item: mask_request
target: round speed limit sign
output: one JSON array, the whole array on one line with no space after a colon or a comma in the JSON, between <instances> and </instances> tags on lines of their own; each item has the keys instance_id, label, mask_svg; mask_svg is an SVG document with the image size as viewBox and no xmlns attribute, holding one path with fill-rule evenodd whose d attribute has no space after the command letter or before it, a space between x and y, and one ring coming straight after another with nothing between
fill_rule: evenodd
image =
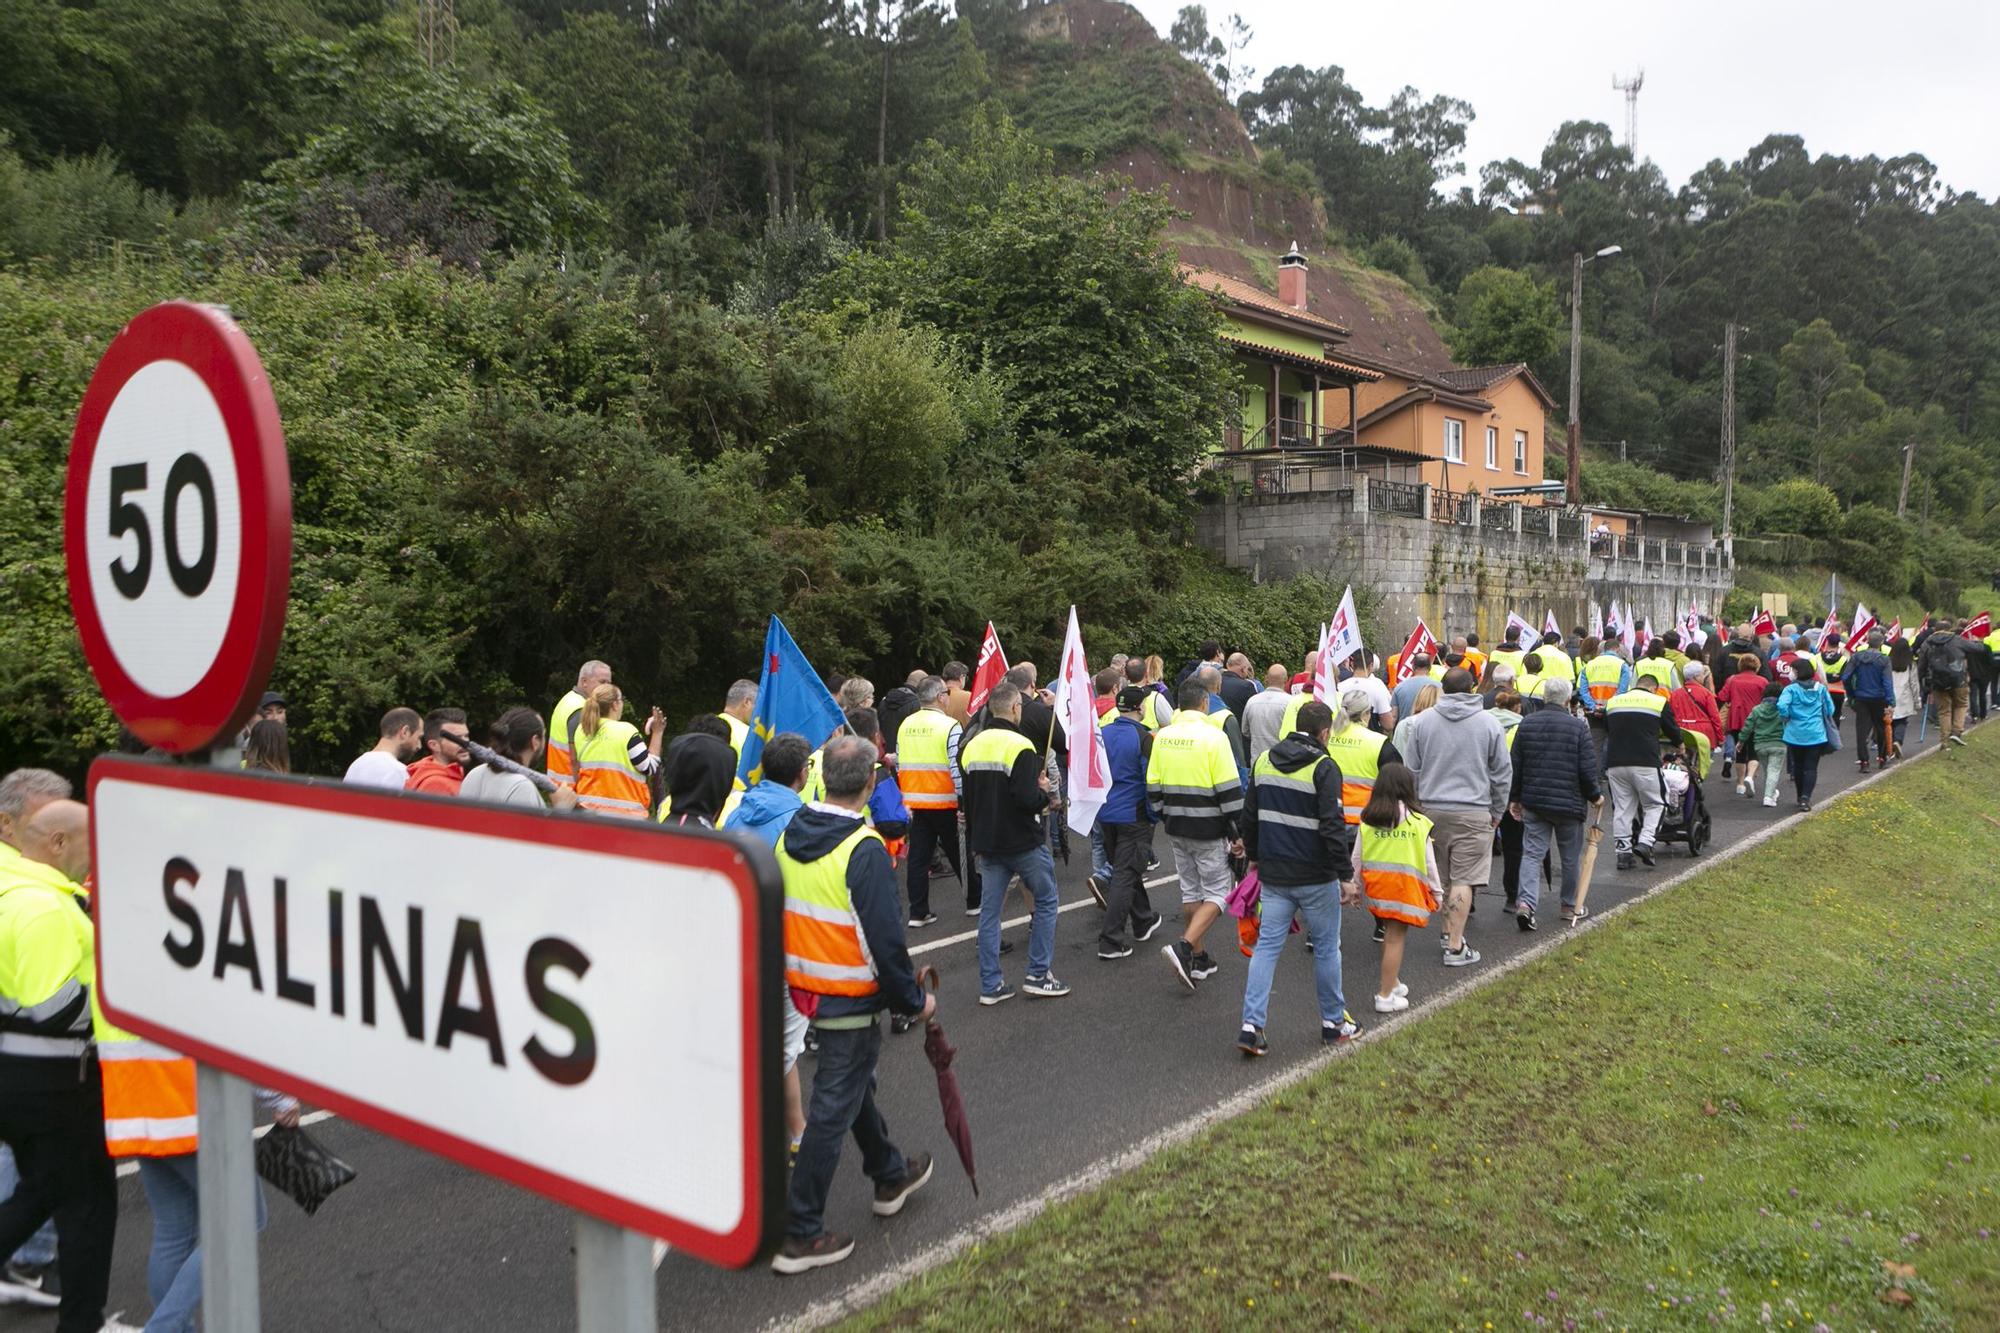
<instances>
[{"instance_id":1,"label":"round speed limit sign","mask_svg":"<svg viewBox=\"0 0 2000 1333\"><path fill-rule=\"evenodd\" d=\"M178 754L200 749L249 716L268 679L280 638L289 586L291 547L290 477L278 411L256 351L225 311L176 300L144 311L120 332L103 356L84 395L72 441L65 493L65 552L72 607L87 661L112 710L147 744Z\"/></svg>"}]
</instances>

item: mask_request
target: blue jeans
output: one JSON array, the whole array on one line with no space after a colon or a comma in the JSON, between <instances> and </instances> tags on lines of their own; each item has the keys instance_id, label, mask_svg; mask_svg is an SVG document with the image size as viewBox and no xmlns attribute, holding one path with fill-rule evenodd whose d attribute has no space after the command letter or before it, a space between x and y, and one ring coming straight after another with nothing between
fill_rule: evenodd
<instances>
[{"instance_id":1,"label":"blue jeans","mask_svg":"<svg viewBox=\"0 0 2000 1333\"><path fill-rule=\"evenodd\" d=\"M153 1237L147 1265L147 1287L153 1310L144 1327L147 1333L192 1333L202 1300L201 1253L199 1242L198 1153L172 1156L139 1158L139 1171L153 1220ZM255 1186L256 1229L261 1233L268 1218L262 1186Z\"/></svg>"},{"instance_id":2,"label":"blue jeans","mask_svg":"<svg viewBox=\"0 0 2000 1333\"><path fill-rule=\"evenodd\" d=\"M1091 874L1108 888L1114 870L1111 859L1106 847L1103 822L1101 818L1093 823L1091 835Z\"/></svg>"},{"instance_id":3,"label":"blue jeans","mask_svg":"<svg viewBox=\"0 0 2000 1333\"><path fill-rule=\"evenodd\" d=\"M823 1212L846 1134L852 1132L862 1153L864 1172L877 1183L898 1178L906 1168L905 1159L888 1137L888 1128L874 1101L876 1066L882 1043L881 1024L877 1016L864 1028L818 1028L819 1051L806 1107L806 1125L790 1179L788 1236L809 1239L824 1232Z\"/></svg>"},{"instance_id":4,"label":"blue jeans","mask_svg":"<svg viewBox=\"0 0 2000 1333\"><path fill-rule=\"evenodd\" d=\"M1561 905L1566 910L1574 907L1579 891L1579 876L1587 826L1580 820L1556 822L1543 819L1532 810L1525 810L1523 848L1517 910L1531 915L1536 911L1543 880L1543 861L1552 842L1560 849L1562 867Z\"/></svg>"},{"instance_id":5,"label":"blue jeans","mask_svg":"<svg viewBox=\"0 0 2000 1333\"><path fill-rule=\"evenodd\" d=\"M1017 873L1033 897L1027 976L1032 977L1047 975L1052 965L1054 938L1060 898L1053 872L1053 859L1046 844L1013 854L982 853L979 859L982 885L978 934L978 952L982 993L992 994L1005 983L999 956L1002 914L1009 881Z\"/></svg>"},{"instance_id":6,"label":"blue jeans","mask_svg":"<svg viewBox=\"0 0 2000 1333\"><path fill-rule=\"evenodd\" d=\"M1340 1023L1346 1012L1341 980L1339 883L1325 883L1294 886L1262 885L1260 900L1261 910L1259 934L1250 963L1242 1014L1242 1024L1260 1029L1265 1025L1275 970L1295 914L1303 918L1305 932L1313 944L1316 989L1323 1023Z\"/></svg>"},{"instance_id":7,"label":"blue jeans","mask_svg":"<svg viewBox=\"0 0 2000 1333\"><path fill-rule=\"evenodd\" d=\"M56 1257L56 1235L53 1219L44 1221L35 1234L11 1256L11 1262L29 1266L41 1266L53 1263ZM5 1143L0 1143L0 1201L12 1195L20 1180L11 1149Z\"/></svg>"}]
</instances>

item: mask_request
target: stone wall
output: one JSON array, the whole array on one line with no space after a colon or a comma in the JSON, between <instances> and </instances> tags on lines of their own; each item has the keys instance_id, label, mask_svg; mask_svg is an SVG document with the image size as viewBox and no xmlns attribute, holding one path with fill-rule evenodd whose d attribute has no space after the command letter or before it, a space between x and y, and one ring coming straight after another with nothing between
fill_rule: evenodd
<instances>
[{"instance_id":1,"label":"stone wall","mask_svg":"<svg viewBox=\"0 0 2000 1333\"><path fill-rule=\"evenodd\" d=\"M1197 540L1229 564L1264 580L1311 572L1375 589L1382 607L1384 635L1404 635L1420 616L1435 630L1474 631L1496 641L1511 608L1538 625L1551 609L1564 627L1595 625L1614 599L1660 631L1679 621L1692 601L1713 613L1732 585L1732 566L1724 547L1635 539L1606 543L1593 555L1585 535L1594 524L1588 514L1559 519L1558 510L1431 494L1429 487L1399 487L1357 476L1346 487L1289 494L1232 495L1206 504L1196 517Z\"/></svg>"}]
</instances>

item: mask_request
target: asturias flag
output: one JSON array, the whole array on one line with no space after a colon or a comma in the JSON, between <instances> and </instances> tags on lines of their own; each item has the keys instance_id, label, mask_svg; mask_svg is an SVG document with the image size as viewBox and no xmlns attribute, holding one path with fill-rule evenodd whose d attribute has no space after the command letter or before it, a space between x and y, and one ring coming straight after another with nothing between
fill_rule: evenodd
<instances>
[{"instance_id":1,"label":"asturias flag","mask_svg":"<svg viewBox=\"0 0 2000 1333\"><path fill-rule=\"evenodd\" d=\"M761 756L765 743L779 732L799 732L815 750L844 725L844 717L835 699L776 615L770 616L757 701L738 766L738 776L748 787L761 779Z\"/></svg>"}]
</instances>

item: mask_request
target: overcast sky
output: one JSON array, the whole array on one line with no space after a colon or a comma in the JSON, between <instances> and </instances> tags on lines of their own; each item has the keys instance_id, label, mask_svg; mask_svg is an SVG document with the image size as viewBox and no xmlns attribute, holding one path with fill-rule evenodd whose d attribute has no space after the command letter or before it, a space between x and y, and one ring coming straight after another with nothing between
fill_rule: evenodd
<instances>
[{"instance_id":1,"label":"overcast sky","mask_svg":"<svg viewBox=\"0 0 2000 1333\"><path fill-rule=\"evenodd\" d=\"M1533 164L1554 129L1565 119L1602 121L1623 139L1625 104L1611 77L1646 71L1638 106L1638 153L1655 161L1676 188L1711 158L1733 161L1769 133L1798 133L1813 156L1922 153L1937 166L1940 183L1990 199L2000 195L2000 89L1993 74L2000 5L1992 0L1902 0L1892 5L1845 0L1682 0L1678 3L1553 0L1510 6L1456 0L1364 5L1323 0L1215 0L1207 5L1212 30L1223 16L1239 11L1256 32L1246 54L1258 77L1280 65L1341 66L1369 105L1383 105L1405 84L1470 101L1475 111L1464 159L1472 185L1485 162L1513 156ZM1164 37L1183 0L1134 0Z\"/></svg>"}]
</instances>

